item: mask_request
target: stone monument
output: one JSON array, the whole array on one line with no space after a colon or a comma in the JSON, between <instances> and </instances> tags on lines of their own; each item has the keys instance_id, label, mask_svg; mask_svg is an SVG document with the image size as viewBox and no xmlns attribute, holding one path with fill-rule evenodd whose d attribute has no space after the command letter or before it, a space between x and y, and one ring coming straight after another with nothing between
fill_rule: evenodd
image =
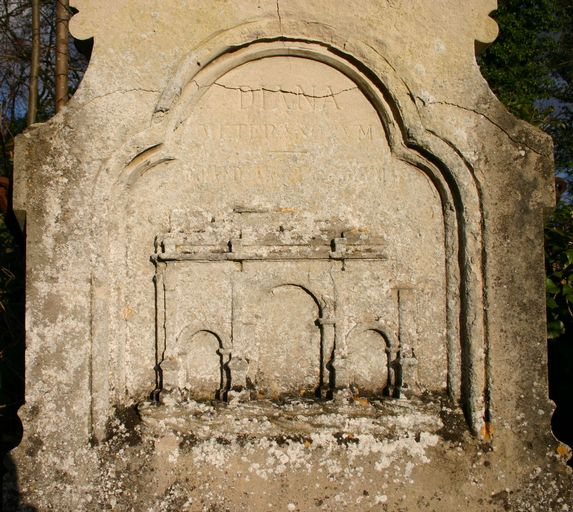
<instances>
[{"instance_id":1,"label":"stone monument","mask_svg":"<svg viewBox=\"0 0 573 512\"><path fill-rule=\"evenodd\" d=\"M551 142L547 136L511 116L491 93L476 64L476 50L496 38L495 1L359 0L158 1L119 2L77 0L71 27L76 38L96 38L92 60L80 88L62 113L18 137L14 206L27 216L27 306L26 403L20 411L26 434L13 454L16 470L7 498L44 510L96 511L431 510L449 511L566 510L571 476L560 457L568 451L551 437L545 359L543 219L553 202Z\"/></svg>"}]
</instances>

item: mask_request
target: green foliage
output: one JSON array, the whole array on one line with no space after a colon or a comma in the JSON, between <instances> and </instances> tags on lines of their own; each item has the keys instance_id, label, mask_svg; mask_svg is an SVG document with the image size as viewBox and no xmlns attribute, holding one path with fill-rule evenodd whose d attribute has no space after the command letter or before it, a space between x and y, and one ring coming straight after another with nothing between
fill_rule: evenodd
<instances>
[{"instance_id":1,"label":"green foliage","mask_svg":"<svg viewBox=\"0 0 573 512\"><path fill-rule=\"evenodd\" d=\"M514 115L542 128L553 136L556 146L555 156L557 168L560 174L573 181L573 2L569 0L500 0L498 9L493 16L497 21L501 31L498 38L479 59L481 69L491 88L505 105Z\"/></svg>"},{"instance_id":2,"label":"green foliage","mask_svg":"<svg viewBox=\"0 0 573 512\"><path fill-rule=\"evenodd\" d=\"M561 31L557 40L557 50L553 53L552 60L553 76L556 80L553 90L554 96L558 101L558 106L552 113L552 119L546 129L553 136L555 144L555 156L557 168L560 174L569 180L570 188L573 184L573 2L569 0L560 0L558 11L561 20L560 25Z\"/></svg>"},{"instance_id":3,"label":"green foliage","mask_svg":"<svg viewBox=\"0 0 573 512\"><path fill-rule=\"evenodd\" d=\"M546 228L545 237L547 305L548 321L548 337L551 339L560 337L566 332L570 332L573 328L573 205L562 203L556 209Z\"/></svg>"},{"instance_id":4,"label":"green foliage","mask_svg":"<svg viewBox=\"0 0 573 512\"><path fill-rule=\"evenodd\" d=\"M494 16L500 27L500 34L497 41L480 57L481 69L491 88L513 114L541 128L553 136L555 147L555 159L558 174L566 179L571 187L573 180L573 2L569 0L499 0L499 7ZM558 338L573 330L573 206L563 201L557 208L546 229L547 314L549 338Z\"/></svg>"},{"instance_id":5,"label":"green foliage","mask_svg":"<svg viewBox=\"0 0 573 512\"><path fill-rule=\"evenodd\" d=\"M552 34L559 29L559 20L555 0L500 0L499 7L494 16L500 28L500 33L496 42L490 46L480 60L481 69L491 88L512 113L519 117L535 124L540 124L544 117L544 109L538 108L538 100L552 96L553 81L551 77L551 56L557 51L558 45Z\"/></svg>"}]
</instances>

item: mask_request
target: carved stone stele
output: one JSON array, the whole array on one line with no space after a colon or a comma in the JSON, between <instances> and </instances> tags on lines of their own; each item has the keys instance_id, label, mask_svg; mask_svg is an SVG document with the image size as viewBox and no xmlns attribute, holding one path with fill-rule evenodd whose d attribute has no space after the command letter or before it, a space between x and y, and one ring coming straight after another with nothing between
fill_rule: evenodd
<instances>
[{"instance_id":1,"label":"carved stone stele","mask_svg":"<svg viewBox=\"0 0 573 512\"><path fill-rule=\"evenodd\" d=\"M27 265L26 404L19 410L26 431L21 446L12 452L13 468L4 500L46 510L371 510L556 511L571 498L571 477L559 456L567 452L551 436L545 360L543 217L553 204L551 143L546 135L509 115L489 89L476 64L475 50L496 38L495 1L309 0L92 2L77 0L71 31L78 37L95 37L94 53L83 82L65 111L17 138L14 207L27 218Z\"/></svg>"}]
</instances>

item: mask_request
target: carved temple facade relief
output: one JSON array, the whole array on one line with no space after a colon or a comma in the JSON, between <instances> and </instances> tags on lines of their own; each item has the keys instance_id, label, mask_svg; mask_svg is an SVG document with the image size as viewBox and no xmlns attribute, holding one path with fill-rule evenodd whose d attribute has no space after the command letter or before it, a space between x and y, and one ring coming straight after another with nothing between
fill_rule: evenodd
<instances>
[{"instance_id":1,"label":"carved temple facade relief","mask_svg":"<svg viewBox=\"0 0 573 512\"><path fill-rule=\"evenodd\" d=\"M356 393L378 396L400 396L402 391L416 388L418 379L415 375L417 344L415 290L410 286L396 282L396 263L386 255L384 239L352 228L343 233L335 221L315 225L315 233L308 237L296 229L305 222L292 213L261 211L242 211L234 215L239 219L253 217L270 232L259 238L226 239L231 222L218 222L209 215L194 213L192 217L205 219L206 224L196 226L193 232L170 231L156 238L156 253L151 257L156 264L157 346L159 379L158 393L177 390L179 395L200 399L227 398L234 395L273 398L296 396L331 397L336 389L351 388ZM440 390L439 383L428 379L427 388ZM183 213L177 210L172 216L180 221Z\"/></svg>"}]
</instances>

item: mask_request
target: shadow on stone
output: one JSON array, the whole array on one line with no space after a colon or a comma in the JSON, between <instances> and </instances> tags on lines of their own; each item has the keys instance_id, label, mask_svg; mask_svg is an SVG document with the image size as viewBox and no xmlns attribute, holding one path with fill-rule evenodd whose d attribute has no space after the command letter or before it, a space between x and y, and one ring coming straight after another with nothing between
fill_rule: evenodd
<instances>
[{"instance_id":1,"label":"shadow on stone","mask_svg":"<svg viewBox=\"0 0 573 512\"><path fill-rule=\"evenodd\" d=\"M573 396L571 393L571 387L573 383L573 343L563 337L558 339L549 341L548 348L549 383L549 395L556 405L556 409L552 418L552 429L555 436L558 440L567 445L573 448ZM569 466L573 467L573 456L568 462Z\"/></svg>"},{"instance_id":2,"label":"shadow on stone","mask_svg":"<svg viewBox=\"0 0 573 512\"><path fill-rule=\"evenodd\" d=\"M11 456L10 455L6 455L3 462L2 472L3 472L1 501L0 504L0 512L35 512L38 510L35 507L22 503L20 494L17 469Z\"/></svg>"},{"instance_id":3,"label":"shadow on stone","mask_svg":"<svg viewBox=\"0 0 573 512\"><path fill-rule=\"evenodd\" d=\"M0 411L0 455L2 463L0 466L0 512L34 512L37 508L27 506L21 503L17 468L9 452L21 442L23 430L21 421L17 415L17 406L5 406Z\"/></svg>"}]
</instances>

